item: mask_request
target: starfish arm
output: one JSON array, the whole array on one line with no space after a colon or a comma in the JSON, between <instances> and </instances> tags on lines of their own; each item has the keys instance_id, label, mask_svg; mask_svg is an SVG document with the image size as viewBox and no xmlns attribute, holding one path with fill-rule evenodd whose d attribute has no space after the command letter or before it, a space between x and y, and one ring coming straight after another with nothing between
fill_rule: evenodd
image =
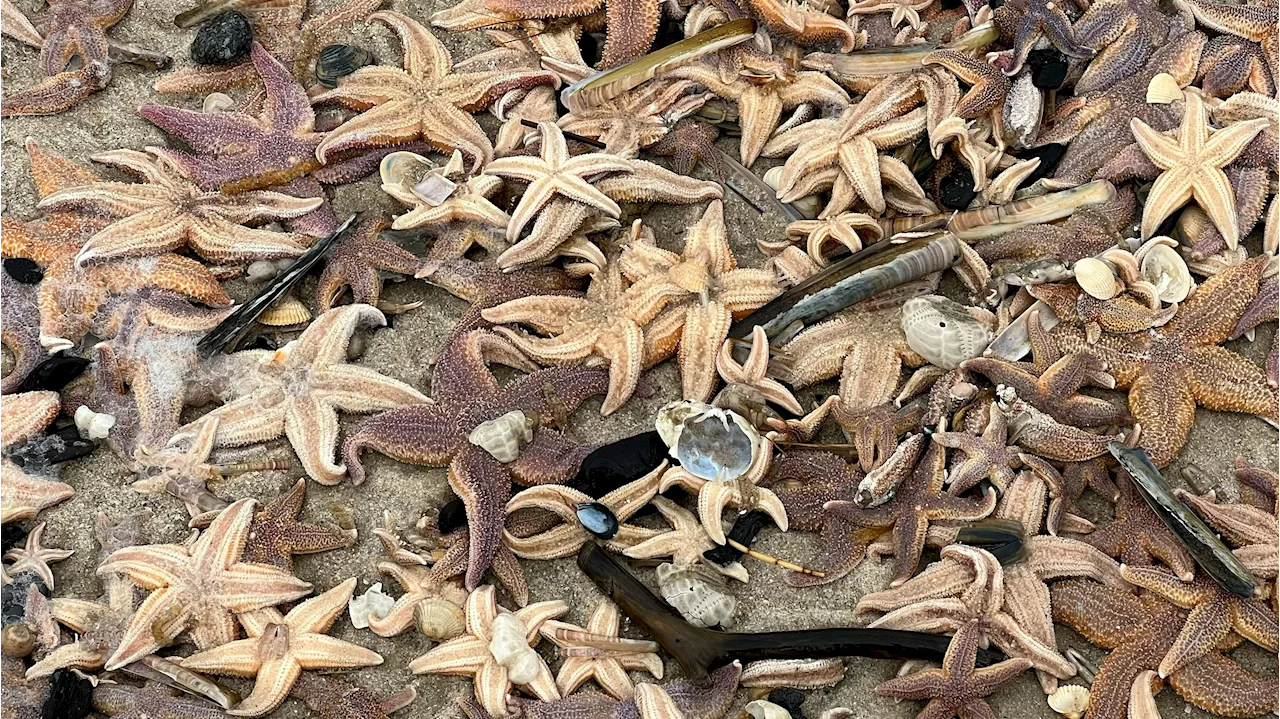
<instances>
[{"instance_id":1,"label":"starfish arm","mask_svg":"<svg viewBox=\"0 0 1280 719\"><path fill-rule=\"evenodd\" d=\"M353 594L357 581L353 578L344 581L326 592L306 600L295 607L285 616L284 621L293 632L306 633L325 633L346 607Z\"/></svg>"},{"instance_id":2,"label":"starfish arm","mask_svg":"<svg viewBox=\"0 0 1280 719\"><path fill-rule=\"evenodd\" d=\"M1237 662L1217 652L1212 652L1188 664L1169 678L1170 683L1176 692L1197 706L1219 715L1256 716L1276 710L1277 705L1277 678L1272 675L1259 675L1245 669Z\"/></svg>"},{"instance_id":3,"label":"starfish arm","mask_svg":"<svg viewBox=\"0 0 1280 719\"><path fill-rule=\"evenodd\" d=\"M496 327L495 331L526 355L540 362L559 365L574 364L591 355L600 341L602 331L587 327L575 327L554 338L537 337L505 327Z\"/></svg>"},{"instance_id":4,"label":"starfish arm","mask_svg":"<svg viewBox=\"0 0 1280 719\"><path fill-rule=\"evenodd\" d=\"M112 654L107 659L103 667L113 670L157 651L161 645L155 634L160 633L165 639L172 639L188 626L191 620L190 609L182 607L178 593L168 587L155 590L138 606Z\"/></svg>"},{"instance_id":5,"label":"starfish arm","mask_svg":"<svg viewBox=\"0 0 1280 719\"><path fill-rule=\"evenodd\" d=\"M114 573L123 574L136 584L144 589L158 589L176 583L190 558L185 548L179 545L139 545L120 549L113 553L97 570L98 576L107 576Z\"/></svg>"},{"instance_id":6,"label":"starfish arm","mask_svg":"<svg viewBox=\"0 0 1280 719\"><path fill-rule=\"evenodd\" d=\"M1140 119L1134 118L1131 122L1131 130L1134 138L1150 160L1162 170L1168 170L1178 164L1182 158L1182 151L1176 139L1158 131L1152 128Z\"/></svg>"},{"instance_id":7,"label":"starfish arm","mask_svg":"<svg viewBox=\"0 0 1280 719\"><path fill-rule=\"evenodd\" d=\"M1029 555L1026 564L1042 582L1067 577L1087 577L1119 589L1128 589L1128 584L1121 575L1119 565L1107 555L1092 546L1079 541L1062 537L1037 536L1029 539Z\"/></svg>"},{"instance_id":8,"label":"starfish arm","mask_svg":"<svg viewBox=\"0 0 1280 719\"><path fill-rule=\"evenodd\" d=\"M186 669L213 674L246 677L256 676L262 664L258 653L259 637L240 640L202 651L182 659L181 664Z\"/></svg>"},{"instance_id":9,"label":"starfish arm","mask_svg":"<svg viewBox=\"0 0 1280 719\"><path fill-rule=\"evenodd\" d=\"M284 406L264 403L265 395L251 394L222 406L179 430L180 436L199 430L204 422L218 421L215 445L220 447L241 446L269 441L284 435Z\"/></svg>"},{"instance_id":10,"label":"starfish arm","mask_svg":"<svg viewBox=\"0 0 1280 719\"><path fill-rule=\"evenodd\" d=\"M1231 618L1221 603L1206 602L1191 610L1181 632L1159 664L1158 671L1162 678L1169 676L1190 662L1213 650L1213 647L1227 637L1232 630Z\"/></svg>"},{"instance_id":11,"label":"starfish arm","mask_svg":"<svg viewBox=\"0 0 1280 719\"><path fill-rule=\"evenodd\" d=\"M45 78L36 84L21 91L5 95L0 104L0 117L50 115L60 113L80 103L90 95L106 87L112 75L109 65L104 61L93 61L78 70L61 72Z\"/></svg>"},{"instance_id":12,"label":"starfish arm","mask_svg":"<svg viewBox=\"0 0 1280 719\"><path fill-rule=\"evenodd\" d=\"M547 333L561 333L566 331L572 321L570 318L590 308L591 303L580 297L549 295L539 295L518 298L483 310L481 314L486 321L496 324L510 324L519 323L528 325L537 331Z\"/></svg>"},{"instance_id":13,"label":"starfish arm","mask_svg":"<svg viewBox=\"0 0 1280 719\"><path fill-rule=\"evenodd\" d=\"M750 85L738 98L740 123L742 134L740 144L740 156L742 165L749 167L760 154L772 133L777 127L784 105L784 101L778 92Z\"/></svg>"},{"instance_id":14,"label":"starfish arm","mask_svg":"<svg viewBox=\"0 0 1280 719\"><path fill-rule=\"evenodd\" d=\"M1268 381L1265 372L1254 363L1222 347L1208 346L1188 350L1186 354L1189 369L1188 377L1196 402L1207 409L1221 411L1248 412L1272 419L1276 419L1277 403L1275 392Z\"/></svg>"},{"instance_id":15,"label":"starfish arm","mask_svg":"<svg viewBox=\"0 0 1280 719\"><path fill-rule=\"evenodd\" d=\"M449 467L449 485L466 504L470 541L468 561L465 582L468 590L472 590L480 584L502 540L502 530L505 507L510 495L510 472L486 451L477 446L467 445L454 457Z\"/></svg>"},{"instance_id":16,"label":"starfish arm","mask_svg":"<svg viewBox=\"0 0 1280 719\"><path fill-rule=\"evenodd\" d=\"M169 208L156 207L145 209L113 223L88 239L76 255L77 265L83 266L90 261L132 256L165 253L180 247L186 242L189 226L184 217Z\"/></svg>"},{"instance_id":17,"label":"starfish arm","mask_svg":"<svg viewBox=\"0 0 1280 719\"><path fill-rule=\"evenodd\" d=\"M232 263L252 262L261 259L282 259L300 256L307 248L304 236L266 230L249 228L229 222L221 217L212 216L189 222L187 226L187 241L196 252L206 259L217 262ZM95 256L104 256L99 247Z\"/></svg>"},{"instance_id":18,"label":"starfish arm","mask_svg":"<svg viewBox=\"0 0 1280 719\"><path fill-rule=\"evenodd\" d=\"M413 117L414 107L412 101L396 99L380 104L365 111L327 134L316 150L316 159L323 163L328 162L331 156L348 149L408 142L419 138L421 129L419 122L406 123L406 117Z\"/></svg>"},{"instance_id":19,"label":"starfish arm","mask_svg":"<svg viewBox=\"0 0 1280 719\"><path fill-rule=\"evenodd\" d=\"M228 144L244 137L253 137L263 134L266 129L261 122L250 116L237 113L209 113L153 104L144 104L138 110L142 116L165 131L177 137L198 152L205 154L225 152Z\"/></svg>"},{"instance_id":20,"label":"starfish arm","mask_svg":"<svg viewBox=\"0 0 1280 719\"><path fill-rule=\"evenodd\" d=\"M735 269L721 276L722 287L718 296L720 301L734 314L755 309L765 304L781 293L776 275L773 271L752 269Z\"/></svg>"},{"instance_id":21,"label":"starfish arm","mask_svg":"<svg viewBox=\"0 0 1280 719\"><path fill-rule=\"evenodd\" d=\"M727 334L732 318L730 310L718 301L705 304L691 304L686 311L683 337L679 349L679 361L684 399L708 401L718 381L714 359Z\"/></svg>"},{"instance_id":22,"label":"starfish arm","mask_svg":"<svg viewBox=\"0 0 1280 719\"><path fill-rule=\"evenodd\" d=\"M267 658L262 663L257 675L253 691L234 708L228 711L228 715L255 717L265 715L280 705L288 695L289 690L300 675L303 668L294 656L291 637L288 648L282 656Z\"/></svg>"},{"instance_id":23,"label":"starfish arm","mask_svg":"<svg viewBox=\"0 0 1280 719\"><path fill-rule=\"evenodd\" d=\"M639 382L644 356L644 332L634 321L622 320L617 323L603 349L609 362L609 389L601 408L601 414L607 416L620 408L633 394Z\"/></svg>"},{"instance_id":24,"label":"starfish arm","mask_svg":"<svg viewBox=\"0 0 1280 719\"><path fill-rule=\"evenodd\" d=\"M1133 595L1128 591L1094 583L1087 580L1075 579L1055 583L1051 591L1054 621L1067 625L1081 634L1091 643L1104 649L1115 649L1139 635L1139 630L1146 618L1141 604L1133 600Z\"/></svg>"},{"instance_id":25,"label":"starfish arm","mask_svg":"<svg viewBox=\"0 0 1280 719\"><path fill-rule=\"evenodd\" d=\"M415 674L427 673L460 676L475 676L486 662L491 660L486 641L472 635L465 635L444 642L410 663L409 668Z\"/></svg>"},{"instance_id":26,"label":"starfish arm","mask_svg":"<svg viewBox=\"0 0 1280 719\"><path fill-rule=\"evenodd\" d=\"M1008 614L1002 611L997 613L991 622L989 631L993 642L1005 650L1006 654L1028 660L1036 669L1048 672L1060 679L1070 678L1076 674L1075 666L1052 647L1043 643L1024 628Z\"/></svg>"},{"instance_id":27,"label":"starfish arm","mask_svg":"<svg viewBox=\"0 0 1280 719\"><path fill-rule=\"evenodd\" d=\"M378 21L394 31L403 45L405 70L416 79L438 80L445 78L452 70L452 59L448 51L435 37L432 32L410 17L394 11L379 11L369 17Z\"/></svg>"},{"instance_id":28,"label":"starfish arm","mask_svg":"<svg viewBox=\"0 0 1280 719\"><path fill-rule=\"evenodd\" d=\"M490 716L501 716L506 712L508 695L512 686L508 670L490 657L479 669L474 678L474 692L477 699ZM550 685L554 693L554 679ZM545 670L545 663L539 670Z\"/></svg>"},{"instance_id":29,"label":"starfish arm","mask_svg":"<svg viewBox=\"0 0 1280 719\"><path fill-rule=\"evenodd\" d=\"M379 654L363 647L319 633L305 633L299 636L291 637L289 650L303 669L327 669L331 668L352 669L379 665L384 661Z\"/></svg>"},{"instance_id":30,"label":"starfish arm","mask_svg":"<svg viewBox=\"0 0 1280 719\"><path fill-rule=\"evenodd\" d=\"M1142 428L1140 444L1150 455L1156 466L1165 466L1175 457L1187 439L1195 416L1196 402L1186 370L1178 367L1143 374L1130 386L1129 395L1130 412Z\"/></svg>"},{"instance_id":31,"label":"starfish arm","mask_svg":"<svg viewBox=\"0 0 1280 719\"><path fill-rule=\"evenodd\" d=\"M299 397L287 403L284 416L284 432L294 449L304 470L313 479L322 484L333 485L340 483L346 472L346 467L335 463L333 457L338 435L338 419L336 410L327 403L316 398Z\"/></svg>"},{"instance_id":32,"label":"starfish arm","mask_svg":"<svg viewBox=\"0 0 1280 719\"><path fill-rule=\"evenodd\" d=\"M914 699L918 700L929 699L943 694L947 689L945 676L938 670L926 670L887 681L876 686L874 691L881 696L890 696L903 699Z\"/></svg>"},{"instance_id":33,"label":"starfish arm","mask_svg":"<svg viewBox=\"0 0 1280 719\"><path fill-rule=\"evenodd\" d=\"M1196 293L1184 303L1171 321L1162 329L1168 337L1183 339L1200 346L1218 345L1227 340L1231 334L1232 326L1239 318L1257 292L1259 283L1267 261L1265 257L1257 257L1245 261L1219 273L1197 288ZM1114 374L1116 363L1107 358Z\"/></svg>"},{"instance_id":34,"label":"starfish arm","mask_svg":"<svg viewBox=\"0 0 1280 719\"><path fill-rule=\"evenodd\" d=\"M333 101L363 109L397 100L403 100L412 93L416 83L406 72L398 68L381 65L372 65L361 68L344 78L340 86L322 93L314 98L314 104L321 104Z\"/></svg>"},{"instance_id":35,"label":"starfish arm","mask_svg":"<svg viewBox=\"0 0 1280 719\"><path fill-rule=\"evenodd\" d=\"M518 457L508 466L514 480L525 485L548 484L562 484L572 479L583 459L592 451L591 447L570 443L558 432L545 428L535 429L533 440L521 448Z\"/></svg>"},{"instance_id":36,"label":"starfish arm","mask_svg":"<svg viewBox=\"0 0 1280 719\"><path fill-rule=\"evenodd\" d=\"M638 58L647 52L655 37L662 14L660 4L652 0L615 0L605 3L606 13L607 33L600 66L604 68L614 67Z\"/></svg>"},{"instance_id":37,"label":"starfish arm","mask_svg":"<svg viewBox=\"0 0 1280 719\"><path fill-rule=\"evenodd\" d=\"M1278 640L1277 614L1264 602L1251 600L1233 601L1232 611L1233 627L1242 636L1269 651L1276 651Z\"/></svg>"},{"instance_id":38,"label":"starfish arm","mask_svg":"<svg viewBox=\"0 0 1280 719\"><path fill-rule=\"evenodd\" d=\"M865 136L857 136L840 143L838 150L839 161L845 177L852 185L860 197L877 213L883 212L885 208L881 179L879 171L878 150Z\"/></svg>"},{"instance_id":39,"label":"starfish arm","mask_svg":"<svg viewBox=\"0 0 1280 719\"><path fill-rule=\"evenodd\" d=\"M370 368L344 364L334 364L314 372L312 390L326 405L335 406L348 413L368 413L391 409L408 404L429 403L431 399L404 383L390 378Z\"/></svg>"}]
</instances>

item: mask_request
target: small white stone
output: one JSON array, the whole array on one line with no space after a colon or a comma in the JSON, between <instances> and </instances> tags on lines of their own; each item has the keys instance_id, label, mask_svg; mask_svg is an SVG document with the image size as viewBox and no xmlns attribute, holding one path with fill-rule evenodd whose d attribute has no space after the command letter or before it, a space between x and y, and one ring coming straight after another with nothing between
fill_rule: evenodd
<instances>
[{"instance_id":1,"label":"small white stone","mask_svg":"<svg viewBox=\"0 0 1280 719\"><path fill-rule=\"evenodd\" d=\"M92 440L104 439L116 423L116 419L113 415L102 413L97 413L82 404L75 412L74 417L77 428L82 437Z\"/></svg>"}]
</instances>

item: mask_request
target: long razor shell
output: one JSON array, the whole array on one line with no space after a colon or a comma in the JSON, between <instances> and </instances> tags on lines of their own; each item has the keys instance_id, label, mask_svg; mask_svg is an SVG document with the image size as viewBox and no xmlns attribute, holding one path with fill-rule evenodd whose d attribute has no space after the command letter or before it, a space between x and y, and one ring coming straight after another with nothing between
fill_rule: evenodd
<instances>
[{"instance_id":1,"label":"long razor shell","mask_svg":"<svg viewBox=\"0 0 1280 719\"><path fill-rule=\"evenodd\" d=\"M998 32L992 23L986 23L971 30L952 42L940 45L936 43L923 43L916 45L857 51L843 54L815 53L806 56L800 63L804 68L828 72L844 77L881 77L918 70L922 67L924 57L940 49L964 51L978 50L989 45L998 38Z\"/></svg>"},{"instance_id":2,"label":"long razor shell","mask_svg":"<svg viewBox=\"0 0 1280 719\"><path fill-rule=\"evenodd\" d=\"M170 660L153 655L131 663L122 668L124 672L169 686L192 695L208 699L216 704L224 710L233 708L242 701L239 694L201 675L182 667Z\"/></svg>"},{"instance_id":3,"label":"long razor shell","mask_svg":"<svg viewBox=\"0 0 1280 719\"><path fill-rule=\"evenodd\" d=\"M818 321L869 297L952 266L960 257L960 241L950 233L931 233L903 242L889 241L877 243L815 274L733 325L728 336L746 338L757 325L763 326L769 338L778 336L794 324L806 325Z\"/></svg>"},{"instance_id":4,"label":"long razor shell","mask_svg":"<svg viewBox=\"0 0 1280 719\"><path fill-rule=\"evenodd\" d=\"M561 92L561 102L575 113L599 105L665 72L693 62L707 55L752 39L756 31L756 22L749 18L742 18L710 29L651 53L619 67L601 71L567 87Z\"/></svg>"},{"instance_id":5,"label":"long razor shell","mask_svg":"<svg viewBox=\"0 0 1280 719\"><path fill-rule=\"evenodd\" d=\"M948 223L947 228L958 237L966 241L971 241L999 236L1018 228L1055 221L1069 216L1082 207L1111 201L1115 195L1115 186L1104 180L1095 180L1071 189L1013 201L1009 203L956 213Z\"/></svg>"},{"instance_id":6,"label":"long razor shell","mask_svg":"<svg viewBox=\"0 0 1280 719\"><path fill-rule=\"evenodd\" d=\"M1186 547L1199 567L1224 589L1238 597L1252 598L1258 589L1256 579L1223 542L1204 522L1176 497L1161 473L1142 449L1129 447L1123 443L1113 441L1108 444L1109 451L1132 477L1135 485L1153 510Z\"/></svg>"}]
</instances>

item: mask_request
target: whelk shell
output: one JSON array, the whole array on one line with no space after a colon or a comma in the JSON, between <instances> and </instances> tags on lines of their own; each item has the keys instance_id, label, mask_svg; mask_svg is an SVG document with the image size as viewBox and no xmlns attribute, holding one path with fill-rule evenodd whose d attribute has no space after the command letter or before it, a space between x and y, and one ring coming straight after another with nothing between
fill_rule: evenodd
<instances>
[{"instance_id":1,"label":"whelk shell","mask_svg":"<svg viewBox=\"0 0 1280 719\"><path fill-rule=\"evenodd\" d=\"M1054 711L1069 719L1081 719L1088 708L1091 694L1089 689L1080 685L1062 685L1052 694L1048 696L1047 702Z\"/></svg>"},{"instance_id":2,"label":"whelk shell","mask_svg":"<svg viewBox=\"0 0 1280 719\"><path fill-rule=\"evenodd\" d=\"M1172 104L1170 103L1184 99L1184 92L1174 77L1167 73L1159 73L1152 78L1147 88L1146 99L1147 104Z\"/></svg>"},{"instance_id":3,"label":"whelk shell","mask_svg":"<svg viewBox=\"0 0 1280 719\"><path fill-rule=\"evenodd\" d=\"M501 463L508 463L515 460L521 446L532 440L534 428L538 425L537 415L533 413L527 414L520 410L514 410L495 419L484 422L476 426L467 437L471 443L484 449Z\"/></svg>"},{"instance_id":4,"label":"whelk shell","mask_svg":"<svg viewBox=\"0 0 1280 719\"><path fill-rule=\"evenodd\" d=\"M1076 281L1083 291L1095 298L1102 300L1110 299L1116 296L1121 288L1111 267L1101 260L1094 258L1083 258L1075 263L1073 267Z\"/></svg>"}]
</instances>

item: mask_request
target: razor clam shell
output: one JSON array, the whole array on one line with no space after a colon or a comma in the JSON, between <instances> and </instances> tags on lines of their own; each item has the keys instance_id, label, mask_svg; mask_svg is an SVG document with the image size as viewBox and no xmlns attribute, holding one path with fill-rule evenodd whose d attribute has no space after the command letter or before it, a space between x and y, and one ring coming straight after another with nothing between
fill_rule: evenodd
<instances>
[{"instance_id":1,"label":"razor clam shell","mask_svg":"<svg viewBox=\"0 0 1280 719\"><path fill-rule=\"evenodd\" d=\"M1095 180L1067 190L1018 200L999 206L988 207L956 213L947 224L947 228L960 239L970 241L995 237L1024 226L1047 223L1067 217L1080 207L1108 202L1115 197L1115 186L1104 180Z\"/></svg>"},{"instance_id":2,"label":"razor clam shell","mask_svg":"<svg viewBox=\"0 0 1280 719\"><path fill-rule=\"evenodd\" d=\"M928 43L879 49L861 50L843 54L813 53L800 62L803 68L825 71L840 77L881 77L918 70L922 65L924 57L940 49L949 49L962 51L980 49L997 40L998 32L992 23L986 23L976 27L953 41L945 44Z\"/></svg>"},{"instance_id":3,"label":"razor clam shell","mask_svg":"<svg viewBox=\"0 0 1280 719\"><path fill-rule=\"evenodd\" d=\"M1018 360L1030 353L1031 347L1027 327L1032 310L1039 310L1042 327L1047 331L1056 326L1060 321L1054 312L1042 301L1037 300L1004 329L987 347L984 356L990 356L1012 361Z\"/></svg>"}]
</instances>

